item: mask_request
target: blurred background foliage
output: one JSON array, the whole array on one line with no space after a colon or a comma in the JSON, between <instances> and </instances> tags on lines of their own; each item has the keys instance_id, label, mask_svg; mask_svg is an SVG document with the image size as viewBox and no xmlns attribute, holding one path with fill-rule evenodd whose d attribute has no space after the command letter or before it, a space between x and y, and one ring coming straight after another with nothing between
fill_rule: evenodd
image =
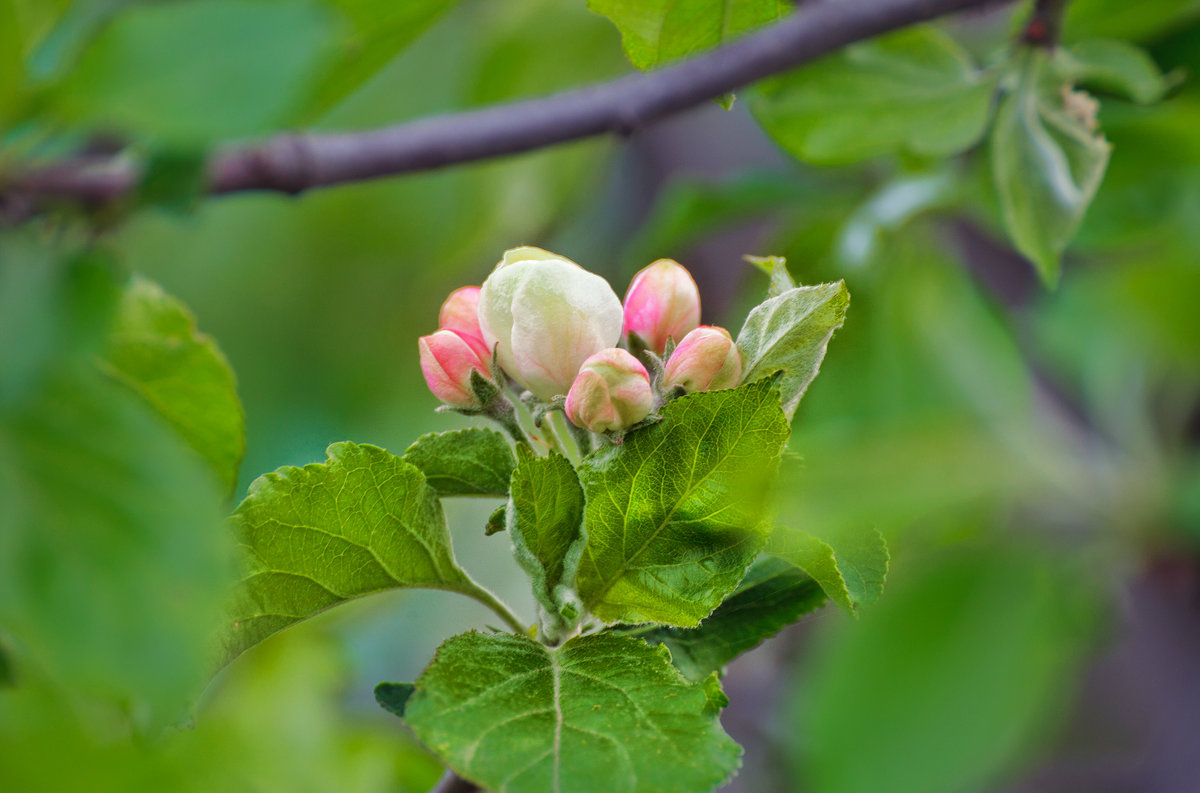
<instances>
[{"instance_id":1,"label":"blurred background foliage","mask_svg":"<svg viewBox=\"0 0 1200 793\"><path fill-rule=\"evenodd\" d=\"M846 278L854 301L798 414L777 507L779 523L827 536L869 524L887 534L894 559L887 593L857 621L828 608L732 666L725 726L747 749L744 771L729 790L896 791L1195 791L1200 784L1200 562L1200 135L1200 5L1192 0L1078 0L1069 6L1066 45L1101 37L1139 44L1168 93L1150 105L1127 100L1128 85L1091 78L1112 161L1052 290L1006 242L985 144L946 160L950 146L872 146L813 166L769 140L751 116L779 87L740 96L728 113L713 104L619 141L587 141L492 162L290 197L250 195L198 201L186 194L197 156L211 143L291 128L356 129L566 89L628 72L618 29L579 0L325 0L0 0L0 165L121 143L151 157L170 197L97 217L99 249L88 250L75 224L53 218L0 237L0 683L0 780L5 790L427 791L441 770L370 697L374 682L415 678L443 636L489 622L480 606L447 593L381 594L289 630L222 670L190 712L185 700L208 672L202 637L227 583L219 488L146 413L86 368L125 272L150 277L189 307L236 371L248 439L236 496L262 471L320 460L327 443L351 438L400 452L422 432L454 427L418 376L416 337L433 329L441 299L457 285L480 282L505 248L536 243L608 276L619 293L636 270L658 256L676 257L698 277L708 323L734 326L767 287L742 254L785 255L799 283ZM447 502L462 564L521 610L532 608L514 563L481 532L494 503ZM986 70L1003 60L1028 7L1020 3L962 17L933 31ZM867 141L889 117L843 118L848 139ZM833 59L782 79L802 86L840 68ZM920 106L907 102L894 112L909 125Z\"/></svg>"}]
</instances>

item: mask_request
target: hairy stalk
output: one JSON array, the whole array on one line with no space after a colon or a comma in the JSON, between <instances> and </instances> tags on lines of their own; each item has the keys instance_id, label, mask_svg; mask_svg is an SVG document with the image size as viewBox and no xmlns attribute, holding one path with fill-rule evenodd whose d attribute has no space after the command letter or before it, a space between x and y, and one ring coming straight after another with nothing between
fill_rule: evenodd
<instances>
[{"instance_id":1,"label":"hairy stalk","mask_svg":"<svg viewBox=\"0 0 1200 793\"><path fill-rule=\"evenodd\" d=\"M489 608L507 624L515 633L525 636L530 636L530 631L512 611L491 592L473 580L469 580L461 587L454 590L476 600Z\"/></svg>"}]
</instances>

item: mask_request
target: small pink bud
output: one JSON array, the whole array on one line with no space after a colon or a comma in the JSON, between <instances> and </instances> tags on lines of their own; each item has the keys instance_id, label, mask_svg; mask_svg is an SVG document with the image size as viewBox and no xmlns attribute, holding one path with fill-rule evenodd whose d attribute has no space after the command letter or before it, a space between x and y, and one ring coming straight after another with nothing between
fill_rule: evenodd
<instances>
[{"instance_id":1,"label":"small pink bud","mask_svg":"<svg viewBox=\"0 0 1200 793\"><path fill-rule=\"evenodd\" d=\"M700 326L684 336L665 365L663 384L665 390L681 386L687 393L725 389L738 385L741 375L742 363L740 354L728 331L720 327Z\"/></svg>"},{"instance_id":2,"label":"small pink bud","mask_svg":"<svg viewBox=\"0 0 1200 793\"><path fill-rule=\"evenodd\" d=\"M471 372L476 371L490 381L489 355L483 342L455 331L442 329L419 339L420 366L431 392L443 402L454 407L465 408L476 408L481 407L471 386Z\"/></svg>"},{"instance_id":3,"label":"small pink bud","mask_svg":"<svg viewBox=\"0 0 1200 793\"><path fill-rule=\"evenodd\" d=\"M467 286L458 289L451 293L441 307L439 315L439 329L454 330L462 335L483 341L483 336L478 317L478 308L480 288L475 286Z\"/></svg>"},{"instance_id":4,"label":"small pink bud","mask_svg":"<svg viewBox=\"0 0 1200 793\"><path fill-rule=\"evenodd\" d=\"M700 318L700 297L696 284L686 269L673 260L660 259L637 273L631 283L624 302L624 331L628 342L630 334L636 334L647 348L660 355L664 352L669 337L678 342L688 333L698 326Z\"/></svg>"},{"instance_id":5,"label":"small pink bud","mask_svg":"<svg viewBox=\"0 0 1200 793\"><path fill-rule=\"evenodd\" d=\"M653 396L646 368L630 352L617 348L609 348L592 355L585 360L567 395L565 409L567 416L576 425L596 433L608 431L620 432L627 429L648 416L653 406Z\"/></svg>"}]
</instances>

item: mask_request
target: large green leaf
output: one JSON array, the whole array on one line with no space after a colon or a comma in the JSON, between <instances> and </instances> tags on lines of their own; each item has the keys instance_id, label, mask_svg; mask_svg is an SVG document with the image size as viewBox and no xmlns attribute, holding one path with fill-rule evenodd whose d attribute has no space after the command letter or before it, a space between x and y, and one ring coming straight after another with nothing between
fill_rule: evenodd
<instances>
[{"instance_id":1,"label":"large green leaf","mask_svg":"<svg viewBox=\"0 0 1200 793\"><path fill-rule=\"evenodd\" d=\"M339 443L329 446L326 463L284 468L256 479L231 522L246 552L248 571L238 590L226 646L232 656L286 627L347 600L375 592L404 587L422 587L476 594L478 589L456 562L439 498L416 467L376 446Z\"/></svg>"},{"instance_id":2,"label":"large green leaf","mask_svg":"<svg viewBox=\"0 0 1200 793\"><path fill-rule=\"evenodd\" d=\"M905 152L922 156L947 157L976 145L986 131L996 77L977 70L964 50L950 37L933 27L916 27L849 47L832 56L761 84L759 97L751 104L756 117L769 134L787 151L805 161L824 164L842 164L883 154Z\"/></svg>"},{"instance_id":3,"label":"large green leaf","mask_svg":"<svg viewBox=\"0 0 1200 793\"><path fill-rule=\"evenodd\" d=\"M625 53L638 69L647 70L659 65L720 44L749 30L778 20L791 10L791 4L782 0L589 0L588 8L609 18L621 32Z\"/></svg>"},{"instance_id":4,"label":"large green leaf","mask_svg":"<svg viewBox=\"0 0 1200 793\"><path fill-rule=\"evenodd\" d=\"M640 635L648 642L665 644L671 651L673 663L687 678L699 682L714 672L719 672L733 659L756 646L782 629L825 603L826 596L820 585L811 577L785 561L777 559L765 559L752 566L737 590L696 628L663 627Z\"/></svg>"},{"instance_id":5,"label":"large green leaf","mask_svg":"<svg viewBox=\"0 0 1200 793\"><path fill-rule=\"evenodd\" d=\"M775 529L767 545L766 551L801 569L816 581L832 601L852 613L859 607L875 602L882 593L888 570L890 558L884 537L877 531L842 534L832 545L806 532L787 529Z\"/></svg>"},{"instance_id":6,"label":"large green leaf","mask_svg":"<svg viewBox=\"0 0 1200 793\"><path fill-rule=\"evenodd\" d=\"M464 430L428 434L421 437L406 450L403 459L421 469L430 485L442 496L504 496L508 493L509 481L515 464L509 444L499 432L477 428L469 428Z\"/></svg>"},{"instance_id":7,"label":"large green leaf","mask_svg":"<svg viewBox=\"0 0 1200 793\"><path fill-rule=\"evenodd\" d=\"M1047 56L1039 50L1031 50L1025 54L1019 87L1003 99L992 134L991 164L1007 232L1017 249L1032 261L1045 283L1057 284L1063 252L1075 234L1103 178L1112 148L1096 130L1096 109L1086 95L1073 91L1047 68Z\"/></svg>"},{"instance_id":8,"label":"large green leaf","mask_svg":"<svg viewBox=\"0 0 1200 793\"><path fill-rule=\"evenodd\" d=\"M687 683L671 665L668 651L633 638L602 634L576 637L555 650L518 636L469 633L451 638L441 646L404 707L404 718L424 744L460 775L498 793L698 793L716 788L737 768L740 749L720 728L716 715L726 701L715 681L699 684Z\"/></svg>"},{"instance_id":9,"label":"large green leaf","mask_svg":"<svg viewBox=\"0 0 1200 793\"><path fill-rule=\"evenodd\" d=\"M212 339L197 331L195 320L187 308L150 281L135 278L127 287L116 313L102 365L142 398L206 460L229 491L235 486L245 446L244 419L232 369Z\"/></svg>"},{"instance_id":10,"label":"large green leaf","mask_svg":"<svg viewBox=\"0 0 1200 793\"><path fill-rule=\"evenodd\" d=\"M574 469L566 458L553 452L549 457L538 457L524 445L517 449L520 461L512 477L512 488L506 513L506 521L517 561L531 578L535 597L545 611L549 628L570 625L581 611L573 589L586 537L584 527L584 494Z\"/></svg>"},{"instance_id":11,"label":"large green leaf","mask_svg":"<svg viewBox=\"0 0 1200 793\"><path fill-rule=\"evenodd\" d=\"M677 399L662 409L662 421L628 435L622 445L607 447L589 456L579 469L586 496L587 542L580 568L579 592L588 608L601 620L635 623L652 622L692 627L711 612L737 586L765 541L764 492L772 480L789 433L774 379L766 379L731 390L696 394Z\"/></svg>"},{"instance_id":12,"label":"large green leaf","mask_svg":"<svg viewBox=\"0 0 1200 793\"><path fill-rule=\"evenodd\" d=\"M780 387L783 408L788 419L793 416L805 391L818 372L832 334L842 326L849 303L849 294L843 281L832 283L795 288L768 299L751 311L737 338L737 345L743 359L743 381L751 382L779 371L784 372Z\"/></svg>"}]
</instances>

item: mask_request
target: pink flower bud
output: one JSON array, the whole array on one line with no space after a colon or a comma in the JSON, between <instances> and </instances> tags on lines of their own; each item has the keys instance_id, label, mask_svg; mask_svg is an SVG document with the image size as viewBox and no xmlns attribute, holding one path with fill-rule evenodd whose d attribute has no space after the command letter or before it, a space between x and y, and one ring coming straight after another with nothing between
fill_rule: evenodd
<instances>
[{"instance_id":1,"label":"pink flower bud","mask_svg":"<svg viewBox=\"0 0 1200 793\"><path fill-rule=\"evenodd\" d=\"M596 433L608 431L621 432L647 417L653 406L653 398L647 370L632 354L619 348L609 348L592 355L585 360L567 395L565 409L567 416L576 425Z\"/></svg>"},{"instance_id":2,"label":"pink flower bud","mask_svg":"<svg viewBox=\"0 0 1200 793\"><path fill-rule=\"evenodd\" d=\"M441 401L451 406L461 408L476 408L481 407L471 386L471 372L476 371L490 381L489 353L483 342L455 331L442 329L419 339L420 366L429 388Z\"/></svg>"},{"instance_id":3,"label":"pink flower bud","mask_svg":"<svg viewBox=\"0 0 1200 793\"><path fill-rule=\"evenodd\" d=\"M742 363L740 354L728 331L720 327L700 326L684 336L665 365L663 384L665 390L681 386L687 393L725 389L738 385L741 377Z\"/></svg>"},{"instance_id":4,"label":"pink flower bud","mask_svg":"<svg viewBox=\"0 0 1200 793\"><path fill-rule=\"evenodd\" d=\"M647 348L659 354L664 352L669 337L679 341L700 324L700 299L697 286L687 270L673 260L660 259L640 271L632 280L624 302L624 331L628 342L630 334L636 334Z\"/></svg>"},{"instance_id":5,"label":"pink flower bud","mask_svg":"<svg viewBox=\"0 0 1200 793\"><path fill-rule=\"evenodd\" d=\"M439 315L439 329L454 330L464 336L483 341L483 336L478 317L478 308L480 288L475 286L466 286L458 289L451 293L441 307Z\"/></svg>"}]
</instances>

